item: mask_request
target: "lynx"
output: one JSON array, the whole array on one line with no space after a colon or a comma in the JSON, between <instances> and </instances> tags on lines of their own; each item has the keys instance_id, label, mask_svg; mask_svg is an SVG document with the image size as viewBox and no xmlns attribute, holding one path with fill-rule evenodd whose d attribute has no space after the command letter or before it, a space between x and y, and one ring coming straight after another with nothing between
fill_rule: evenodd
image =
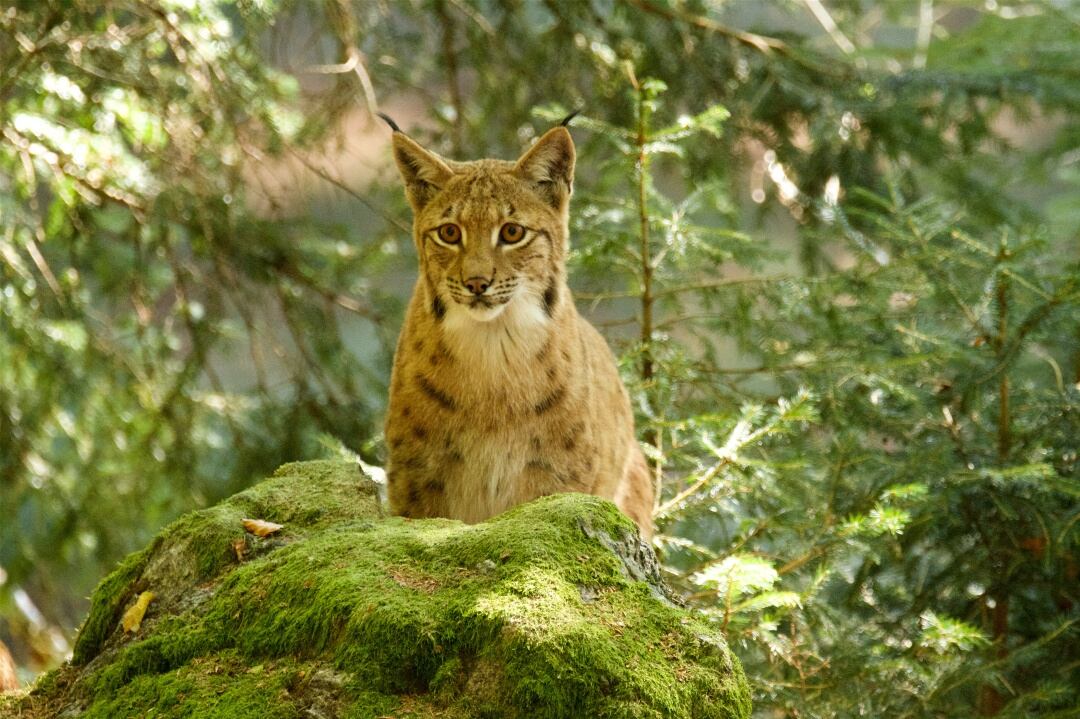
<instances>
[{"instance_id":1,"label":"lynx","mask_svg":"<svg viewBox=\"0 0 1080 719\"><path fill-rule=\"evenodd\" d=\"M385 116L393 131L393 153L414 215L413 230L420 270L395 352L385 433L389 447L388 492L392 512L408 517L447 517L474 523L541 496L561 492L584 492L608 498L638 524L644 537L651 537L653 494L648 468L635 438L631 407L611 353L602 336L578 314L567 285L565 262L569 245L568 214L576 152L565 122L547 132L516 162L487 159L453 162L421 147Z\"/></svg>"}]
</instances>

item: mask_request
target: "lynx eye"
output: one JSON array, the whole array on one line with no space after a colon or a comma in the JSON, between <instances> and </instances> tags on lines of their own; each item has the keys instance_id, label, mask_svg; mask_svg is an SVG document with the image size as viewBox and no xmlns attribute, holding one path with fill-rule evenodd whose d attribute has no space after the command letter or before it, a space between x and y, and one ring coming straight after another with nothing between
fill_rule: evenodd
<instances>
[{"instance_id":1,"label":"lynx eye","mask_svg":"<svg viewBox=\"0 0 1080 719\"><path fill-rule=\"evenodd\" d=\"M460 243L461 239L461 230L456 224L448 223L438 227L436 231L440 240L446 244L453 245Z\"/></svg>"},{"instance_id":2,"label":"lynx eye","mask_svg":"<svg viewBox=\"0 0 1080 719\"><path fill-rule=\"evenodd\" d=\"M505 223L500 230L499 239L504 244L515 244L521 241L525 235L525 229L520 225L513 223Z\"/></svg>"}]
</instances>

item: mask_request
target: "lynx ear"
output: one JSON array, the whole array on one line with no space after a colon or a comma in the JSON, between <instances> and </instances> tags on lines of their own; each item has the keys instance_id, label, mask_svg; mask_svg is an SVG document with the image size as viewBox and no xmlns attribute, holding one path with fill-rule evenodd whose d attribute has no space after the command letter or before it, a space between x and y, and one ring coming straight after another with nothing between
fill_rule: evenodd
<instances>
[{"instance_id":1,"label":"lynx ear","mask_svg":"<svg viewBox=\"0 0 1080 719\"><path fill-rule=\"evenodd\" d=\"M400 173L404 181L407 197L415 212L419 212L446 183L454 173L441 157L425 149L400 131L395 131L392 139L394 157Z\"/></svg>"},{"instance_id":2,"label":"lynx ear","mask_svg":"<svg viewBox=\"0 0 1080 719\"><path fill-rule=\"evenodd\" d=\"M564 209L572 190L575 159L575 150L569 131L562 125L548 131L517 161L514 171L518 176L532 184L537 192L551 205L557 209Z\"/></svg>"}]
</instances>

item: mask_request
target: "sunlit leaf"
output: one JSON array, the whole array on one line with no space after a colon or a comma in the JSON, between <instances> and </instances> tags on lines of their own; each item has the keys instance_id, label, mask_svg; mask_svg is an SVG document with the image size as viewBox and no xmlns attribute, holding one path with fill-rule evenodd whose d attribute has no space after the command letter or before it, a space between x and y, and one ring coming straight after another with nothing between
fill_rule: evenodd
<instances>
[{"instance_id":1,"label":"sunlit leaf","mask_svg":"<svg viewBox=\"0 0 1080 719\"><path fill-rule=\"evenodd\" d=\"M736 554L727 557L720 561L693 575L692 579L696 585L716 591L717 595L725 596L732 595L736 596L749 593L771 589L780 577L770 561L755 556L744 554Z\"/></svg>"}]
</instances>

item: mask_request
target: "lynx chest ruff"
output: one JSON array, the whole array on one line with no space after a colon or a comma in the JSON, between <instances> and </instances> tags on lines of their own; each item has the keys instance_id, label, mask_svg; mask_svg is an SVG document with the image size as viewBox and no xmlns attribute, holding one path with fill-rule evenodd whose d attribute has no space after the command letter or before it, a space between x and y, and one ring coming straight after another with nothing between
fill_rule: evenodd
<instances>
[{"instance_id":1,"label":"lynx chest ruff","mask_svg":"<svg viewBox=\"0 0 1080 719\"><path fill-rule=\"evenodd\" d=\"M574 165L573 141L564 126L549 131L517 162L486 160L464 163L448 161L424 149L399 131L394 132L394 152L414 214L414 237L421 268L395 354L386 427L389 495L393 512L412 517L450 517L474 523L542 495L572 490L611 498L651 536L652 485L634 434L632 413L608 346L596 331L578 315L566 284L567 213Z\"/></svg>"}]
</instances>

